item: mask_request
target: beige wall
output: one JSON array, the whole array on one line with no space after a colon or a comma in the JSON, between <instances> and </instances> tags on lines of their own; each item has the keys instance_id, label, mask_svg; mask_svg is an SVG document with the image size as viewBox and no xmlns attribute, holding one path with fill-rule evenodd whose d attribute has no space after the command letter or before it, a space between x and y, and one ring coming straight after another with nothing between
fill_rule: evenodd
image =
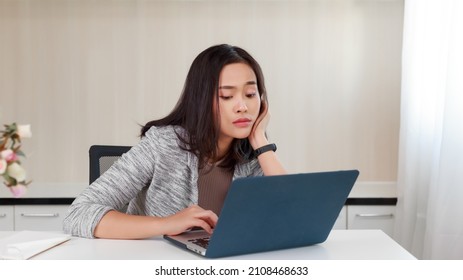
<instances>
[{"instance_id":1,"label":"beige wall","mask_svg":"<svg viewBox=\"0 0 463 280\"><path fill-rule=\"evenodd\" d=\"M33 182L86 182L88 177L88 147L93 144L117 144L132 145L137 142L138 125L167 114L178 100L189 65L199 52L211 45L225 42L245 47L261 64L266 78L272 115L268 136L278 144L279 156L291 173L335 169L358 168L361 172L360 181L396 181L400 95L400 64L403 16L403 1L354 0L260 1L114 1L0 0L0 123L18 122L32 124L33 138L24 140L24 150L29 156L24 162Z\"/></svg>"}]
</instances>

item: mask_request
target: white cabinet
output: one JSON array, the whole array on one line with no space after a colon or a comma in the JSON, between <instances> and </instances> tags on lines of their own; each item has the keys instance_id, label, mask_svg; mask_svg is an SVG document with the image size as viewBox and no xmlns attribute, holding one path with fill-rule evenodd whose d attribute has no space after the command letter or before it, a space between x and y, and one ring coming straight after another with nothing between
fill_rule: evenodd
<instances>
[{"instance_id":1,"label":"white cabinet","mask_svg":"<svg viewBox=\"0 0 463 280\"><path fill-rule=\"evenodd\" d=\"M0 231L17 231L26 230L49 231L61 231L62 229L63 220L67 212L69 205L7 205L5 206L0 206Z\"/></svg>"},{"instance_id":2,"label":"white cabinet","mask_svg":"<svg viewBox=\"0 0 463 280\"><path fill-rule=\"evenodd\" d=\"M348 205L347 212L347 229L379 229L383 231L387 234L392 237L394 229L395 205Z\"/></svg>"},{"instance_id":3,"label":"white cabinet","mask_svg":"<svg viewBox=\"0 0 463 280\"><path fill-rule=\"evenodd\" d=\"M379 229L383 231L387 234L392 237L394 231L394 227L395 205L345 205L342 209L332 229Z\"/></svg>"},{"instance_id":4,"label":"white cabinet","mask_svg":"<svg viewBox=\"0 0 463 280\"><path fill-rule=\"evenodd\" d=\"M7 205L9 206L0 206L0 231L10 231L14 230L14 206Z\"/></svg>"},{"instance_id":5,"label":"white cabinet","mask_svg":"<svg viewBox=\"0 0 463 280\"><path fill-rule=\"evenodd\" d=\"M63 220L67 212L69 205L15 205L15 218L14 222L16 231L25 230L50 231L61 231L62 229Z\"/></svg>"},{"instance_id":6,"label":"white cabinet","mask_svg":"<svg viewBox=\"0 0 463 280\"><path fill-rule=\"evenodd\" d=\"M347 206L343 206L342 210L341 210L339 215L333 227L333 229L337 229L335 230L342 229L347 229Z\"/></svg>"}]
</instances>

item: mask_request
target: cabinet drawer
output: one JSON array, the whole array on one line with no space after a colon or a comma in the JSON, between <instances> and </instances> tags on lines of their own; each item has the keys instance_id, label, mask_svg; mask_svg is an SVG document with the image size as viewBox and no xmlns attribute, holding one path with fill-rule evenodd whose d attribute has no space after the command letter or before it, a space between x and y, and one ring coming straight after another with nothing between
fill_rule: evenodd
<instances>
[{"instance_id":1,"label":"cabinet drawer","mask_svg":"<svg viewBox=\"0 0 463 280\"><path fill-rule=\"evenodd\" d=\"M0 231L13 231L14 229L14 206L0 206Z\"/></svg>"},{"instance_id":2,"label":"cabinet drawer","mask_svg":"<svg viewBox=\"0 0 463 280\"><path fill-rule=\"evenodd\" d=\"M347 210L348 214L347 223L347 229L379 229L383 231L387 234L392 237L394 229L395 205L386 205L388 206L380 205L369 206L357 205L349 205Z\"/></svg>"},{"instance_id":3,"label":"cabinet drawer","mask_svg":"<svg viewBox=\"0 0 463 280\"><path fill-rule=\"evenodd\" d=\"M343 206L342 210L341 210L339 215L333 227L333 229L339 230L337 229L343 230L347 229L347 213L346 206Z\"/></svg>"},{"instance_id":4,"label":"cabinet drawer","mask_svg":"<svg viewBox=\"0 0 463 280\"><path fill-rule=\"evenodd\" d=\"M69 205L15 205L15 230L18 231L23 230L56 231L62 231L62 226L63 220L67 212Z\"/></svg>"}]
</instances>

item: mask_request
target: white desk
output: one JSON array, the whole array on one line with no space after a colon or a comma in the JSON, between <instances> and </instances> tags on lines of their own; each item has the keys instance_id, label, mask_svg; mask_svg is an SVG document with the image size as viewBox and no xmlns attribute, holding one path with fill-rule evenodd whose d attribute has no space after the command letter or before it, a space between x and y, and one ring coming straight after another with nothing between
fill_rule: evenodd
<instances>
[{"instance_id":1,"label":"white desk","mask_svg":"<svg viewBox=\"0 0 463 280\"><path fill-rule=\"evenodd\" d=\"M266 260L272 260L276 259L287 260L369 260L410 260L415 258L381 230L333 230L327 240L321 244L298 248L230 257L226 259L238 259L251 260L255 259ZM89 239L73 237L70 241L37 255L32 259L49 259L84 260L88 259L121 260L131 259L136 260L153 260L157 259L170 260L186 260L205 259L197 255L177 247L160 237L143 240L123 240ZM0 232L0 238L5 237L15 232Z\"/></svg>"}]
</instances>

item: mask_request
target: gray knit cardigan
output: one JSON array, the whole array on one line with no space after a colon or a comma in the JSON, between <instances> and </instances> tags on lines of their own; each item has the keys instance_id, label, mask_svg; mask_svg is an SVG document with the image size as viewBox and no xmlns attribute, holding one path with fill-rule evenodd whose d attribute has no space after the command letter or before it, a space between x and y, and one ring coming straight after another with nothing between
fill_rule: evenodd
<instances>
[{"instance_id":1,"label":"gray knit cardigan","mask_svg":"<svg viewBox=\"0 0 463 280\"><path fill-rule=\"evenodd\" d=\"M127 214L164 217L175 213L191 205L198 203L198 190L197 186L198 174L198 158L192 153L181 149L177 133L185 135L185 131L181 127L167 126L150 128L140 142L124 155L107 171L79 195L71 205L65 218L63 228L65 232L79 237L93 238L94 229L104 215L111 210L122 210L128 203ZM251 176L260 176L264 174L256 159L249 162L235 166L233 179Z\"/></svg>"}]
</instances>

